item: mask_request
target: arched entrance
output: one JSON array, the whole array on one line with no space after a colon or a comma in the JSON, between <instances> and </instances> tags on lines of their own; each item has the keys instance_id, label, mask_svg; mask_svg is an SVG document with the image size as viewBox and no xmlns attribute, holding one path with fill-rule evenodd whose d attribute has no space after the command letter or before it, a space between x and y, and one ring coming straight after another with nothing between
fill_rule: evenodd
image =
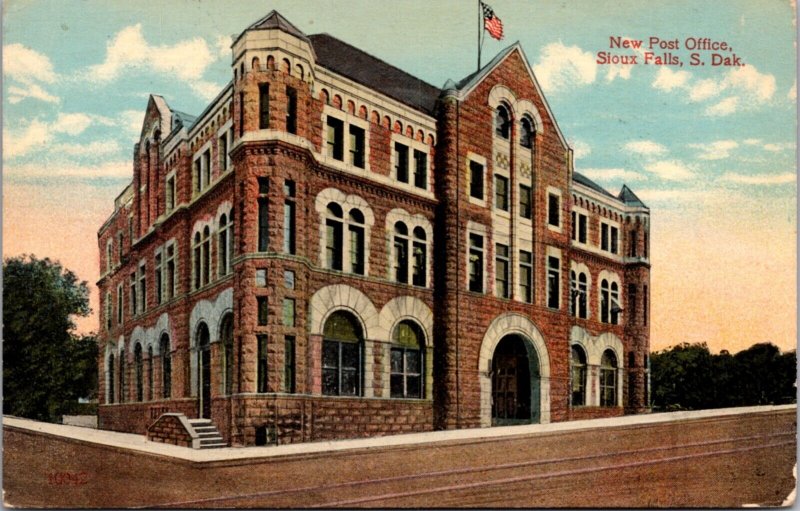
<instances>
[{"instance_id":1,"label":"arched entrance","mask_svg":"<svg viewBox=\"0 0 800 511\"><path fill-rule=\"evenodd\" d=\"M211 359L209 330L205 323L201 323L198 327L197 335L198 345L198 382L200 391L199 394L200 397L199 410L201 418L211 418Z\"/></svg>"},{"instance_id":2,"label":"arched entrance","mask_svg":"<svg viewBox=\"0 0 800 511\"><path fill-rule=\"evenodd\" d=\"M503 337L497 345L492 358L492 425L501 425L522 424L539 422L540 415L538 398L540 390L539 362L535 351L530 346L530 342L521 335L517 334L511 334Z\"/></svg>"}]
</instances>

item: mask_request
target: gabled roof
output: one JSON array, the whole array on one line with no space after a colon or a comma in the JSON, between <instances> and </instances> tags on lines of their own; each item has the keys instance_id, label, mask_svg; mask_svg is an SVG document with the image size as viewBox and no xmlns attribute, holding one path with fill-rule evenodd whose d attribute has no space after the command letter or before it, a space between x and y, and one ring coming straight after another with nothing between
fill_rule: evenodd
<instances>
[{"instance_id":1,"label":"gabled roof","mask_svg":"<svg viewBox=\"0 0 800 511\"><path fill-rule=\"evenodd\" d=\"M418 78L326 33L308 36L316 54L317 64L427 114L431 116L440 93L440 89L423 81Z\"/></svg>"},{"instance_id":2,"label":"gabled roof","mask_svg":"<svg viewBox=\"0 0 800 511\"><path fill-rule=\"evenodd\" d=\"M581 184L591 189L608 197L612 198L616 200L621 200L593 181L584 175L576 171L573 174L573 181L577 183Z\"/></svg>"},{"instance_id":3,"label":"gabled roof","mask_svg":"<svg viewBox=\"0 0 800 511\"><path fill-rule=\"evenodd\" d=\"M458 82L454 84L459 98L464 98L498 66L515 51L519 52L538 95L539 95L554 126L557 134L562 143L566 147L570 147L562 133L554 115L531 68L530 63L519 41L518 41L497 54L492 60L477 71L467 76ZM453 83L449 79L444 89L453 88Z\"/></svg>"},{"instance_id":4,"label":"gabled roof","mask_svg":"<svg viewBox=\"0 0 800 511\"><path fill-rule=\"evenodd\" d=\"M307 36L279 13L275 10L273 10L265 16L248 27L246 30L259 29L278 29L308 42Z\"/></svg>"},{"instance_id":5,"label":"gabled roof","mask_svg":"<svg viewBox=\"0 0 800 511\"><path fill-rule=\"evenodd\" d=\"M617 198L626 204L631 206L647 208L647 207L630 188L623 184L622 188Z\"/></svg>"}]
</instances>

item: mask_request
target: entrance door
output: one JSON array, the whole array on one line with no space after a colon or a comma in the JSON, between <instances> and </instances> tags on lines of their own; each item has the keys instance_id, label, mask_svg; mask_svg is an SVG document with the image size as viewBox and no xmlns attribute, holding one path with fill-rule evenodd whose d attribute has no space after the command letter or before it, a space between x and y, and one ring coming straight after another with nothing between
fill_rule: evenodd
<instances>
[{"instance_id":1,"label":"entrance door","mask_svg":"<svg viewBox=\"0 0 800 511\"><path fill-rule=\"evenodd\" d=\"M492 421L494 425L530 423L532 419L531 412L531 381L528 355L523 339L518 336L507 336L501 340L496 349L492 361Z\"/></svg>"}]
</instances>

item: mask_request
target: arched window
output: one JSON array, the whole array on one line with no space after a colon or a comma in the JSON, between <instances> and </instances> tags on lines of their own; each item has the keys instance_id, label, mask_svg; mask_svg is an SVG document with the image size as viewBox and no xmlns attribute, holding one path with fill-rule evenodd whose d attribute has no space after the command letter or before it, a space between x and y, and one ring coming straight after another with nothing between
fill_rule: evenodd
<instances>
[{"instance_id":1,"label":"arched window","mask_svg":"<svg viewBox=\"0 0 800 511\"><path fill-rule=\"evenodd\" d=\"M611 282L610 289L610 323L615 325L619 324L619 316L622 310L619 303L619 285L615 282Z\"/></svg>"},{"instance_id":2,"label":"arched window","mask_svg":"<svg viewBox=\"0 0 800 511\"><path fill-rule=\"evenodd\" d=\"M571 347L571 384L572 406L582 406L586 404L586 379L587 371L586 356L584 351L578 344Z\"/></svg>"},{"instance_id":3,"label":"arched window","mask_svg":"<svg viewBox=\"0 0 800 511\"><path fill-rule=\"evenodd\" d=\"M600 376L600 406L612 407L617 405L617 358L612 350L606 350L603 354L601 359Z\"/></svg>"},{"instance_id":4,"label":"arched window","mask_svg":"<svg viewBox=\"0 0 800 511\"><path fill-rule=\"evenodd\" d=\"M363 339L362 329L352 314L342 311L335 311L327 320L323 329L322 378L322 390L325 395L357 396L361 394L361 373L362 359L361 346Z\"/></svg>"},{"instance_id":5,"label":"arched window","mask_svg":"<svg viewBox=\"0 0 800 511\"><path fill-rule=\"evenodd\" d=\"M359 209L352 209L349 214L349 224L348 228L350 236L350 260L352 273L364 275L364 244L365 238L364 215Z\"/></svg>"},{"instance_id":6,"label":"arched window","mask_svg":"<svg viewBox=\"0 0 800 511\"><path fill-rule=\"evenodd\" d=\"M201 236L200 232L196 232L194 236L193 245L193 273L194 277L193 281L194 285L194 289L199 289L201 285Z\"/></svg>"},{"instance_id":7,"label":"arched window","mask_svg":"<svg viewBox=\"0 0 800 511\"><path fill-rule=\"evenodd\" d=\"M108 375L108 380L107 395L106 404L113 404L115 401L115 358L113 353L110 353L108 359L107 365Z\"/></svg>"},{"instance_id":8,"label":"arched window","mask_svg":"<svg viewBox=\"0 0 800 511\"><path fill-rule=\"evenodd\" d=\"M161 358L162 382L162 396L165 400L171 397L171 350L169 337L165 332L160 339L160 347L159 349Z\"/></svg>"},{"instance_id":9,"label":"arched window","mask_svg":"<svg viewBox=\"0 0 800 511\"><path fill-rule=\"evenodd\" d=\"M407 226L402 222L396 222L394 228L394 239L393 243L394 249L394 281L402 283L408 283L408 251L409 243Z\"/></svg>"},{"instance_id":10,"label":"arched window","mask_svg":"<svg viewBox=\"0 0 800 511\"><path fill-rule=\"evenodd\" d=\"M521 118L520 123L520 146L531 149L533 146L533 144L535 133L532 120L526 115Z\"/></svg>"},{"instance_id":11,"label":"arched window","mask_svg":"<svg viewBox=\"0 0 800 511\"><path fill-rule=\"evenodd\" d=\"M343 212L341 207L335 203L330 203L327 208L326 231L326 264L327 268L337 270L342 270L342 255L343 233Z\"/></svg>"},{"instance_id":12,"label":"arched window","mask_svg":"<svg viewBox=\"0 0 800 511\"><path fill-rule=\"evenodd\" d=\"M147 391L148 398L147 396L148 401L152 401L153 399L154 374L153 373L154 369L153 354L153 347L149 345L148 350L148 387L147 385L148 393Z\"/></svg>"},{"instance_id":13,"label":"arched window","mask_svg":"<svg viewBox=\"0 0 800 511\"><path fill-rule=\"evenodd\" d=\"M390 359L391 370L390 377L390 395L394 398L422 398L423 392L424 359L423 357L424 335L418 324L410 321L401 321L394 330Z\"/></svg>"},{"instance_id":14,"label":"arched window","mask_svg":"<svg viewBox=\"0 0 800 511\"><path fill-rule=\"evenodd\" d=\"M609 323L610 317L610 310L611 306L610 301L610 291L609 284L608 280L604 279L601 281L600 292L600 319L602 323Z\"/></svg>"},{"instance_id":15,"label":"arched window","mask_svg":"<svg viewBox=\"0 0 800 511\"><path fill-rule=\"evenodd\" d=\"M510 116L508 110L504 105L499 105L495 111L495 134L499 137L508 140L510 137Z\"/></svg>"},{"instance_id":16,"label":"arched window","mask_svg":"<svg viewBox=\"0 0 800 511\"><path fill-rule=\"evenodd\" d=\"M142 347L140 343L136 343L134 350L135 375L136 389L136 401L143 402L143 362Z\"/></svg>"},{"instance_id":17,"label":"arched window","mask_svg":"<svg viewBox=\"0 0 800 511\"><path fill-rule=\"evenodd\" d=\"M220 336L223 348L222 352L223 360L223 376L224 394L229 395L232 393L233 383L233 318L232 314L228 314L223 318Z\"/></svg>"},{"instance_id":18,"label":"arched window","mask_svg":"<svg viewBox=\"0 0 800 511\"><path fill-rule=\"evenodd\" d=\"M413 236L412 279L413 285L418 286L425 287L427 278L427 236L425 231L422 227L416 226L413 231Z\"/></svg>"}]
</instances>

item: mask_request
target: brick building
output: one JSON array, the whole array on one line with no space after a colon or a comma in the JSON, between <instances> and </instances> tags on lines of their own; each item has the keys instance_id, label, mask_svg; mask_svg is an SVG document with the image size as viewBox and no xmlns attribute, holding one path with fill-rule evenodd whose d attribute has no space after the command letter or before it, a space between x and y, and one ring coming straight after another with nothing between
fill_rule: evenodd
<instances>
[{"instance_id":1,"label":"brick building","mask_svg":"<svg viewBox=\"0 0 800 511\"><path fill-rule=\"evenodd\" d=\"M275 11L244 30L232 45L232 80L198 117L171 109L162 97L150 96L139 143L134 146L133 182L116 198L114 212L98 231L101 264L100 427L141 433L166 412L211 419L229 445L300 442L438 429L556 421L648 411L649 209L625 186L617 197L573 170L572 155L519 44L508 47L476 73L438 89L327 34L305 35Z\"/></svg>"}]
</instances>

